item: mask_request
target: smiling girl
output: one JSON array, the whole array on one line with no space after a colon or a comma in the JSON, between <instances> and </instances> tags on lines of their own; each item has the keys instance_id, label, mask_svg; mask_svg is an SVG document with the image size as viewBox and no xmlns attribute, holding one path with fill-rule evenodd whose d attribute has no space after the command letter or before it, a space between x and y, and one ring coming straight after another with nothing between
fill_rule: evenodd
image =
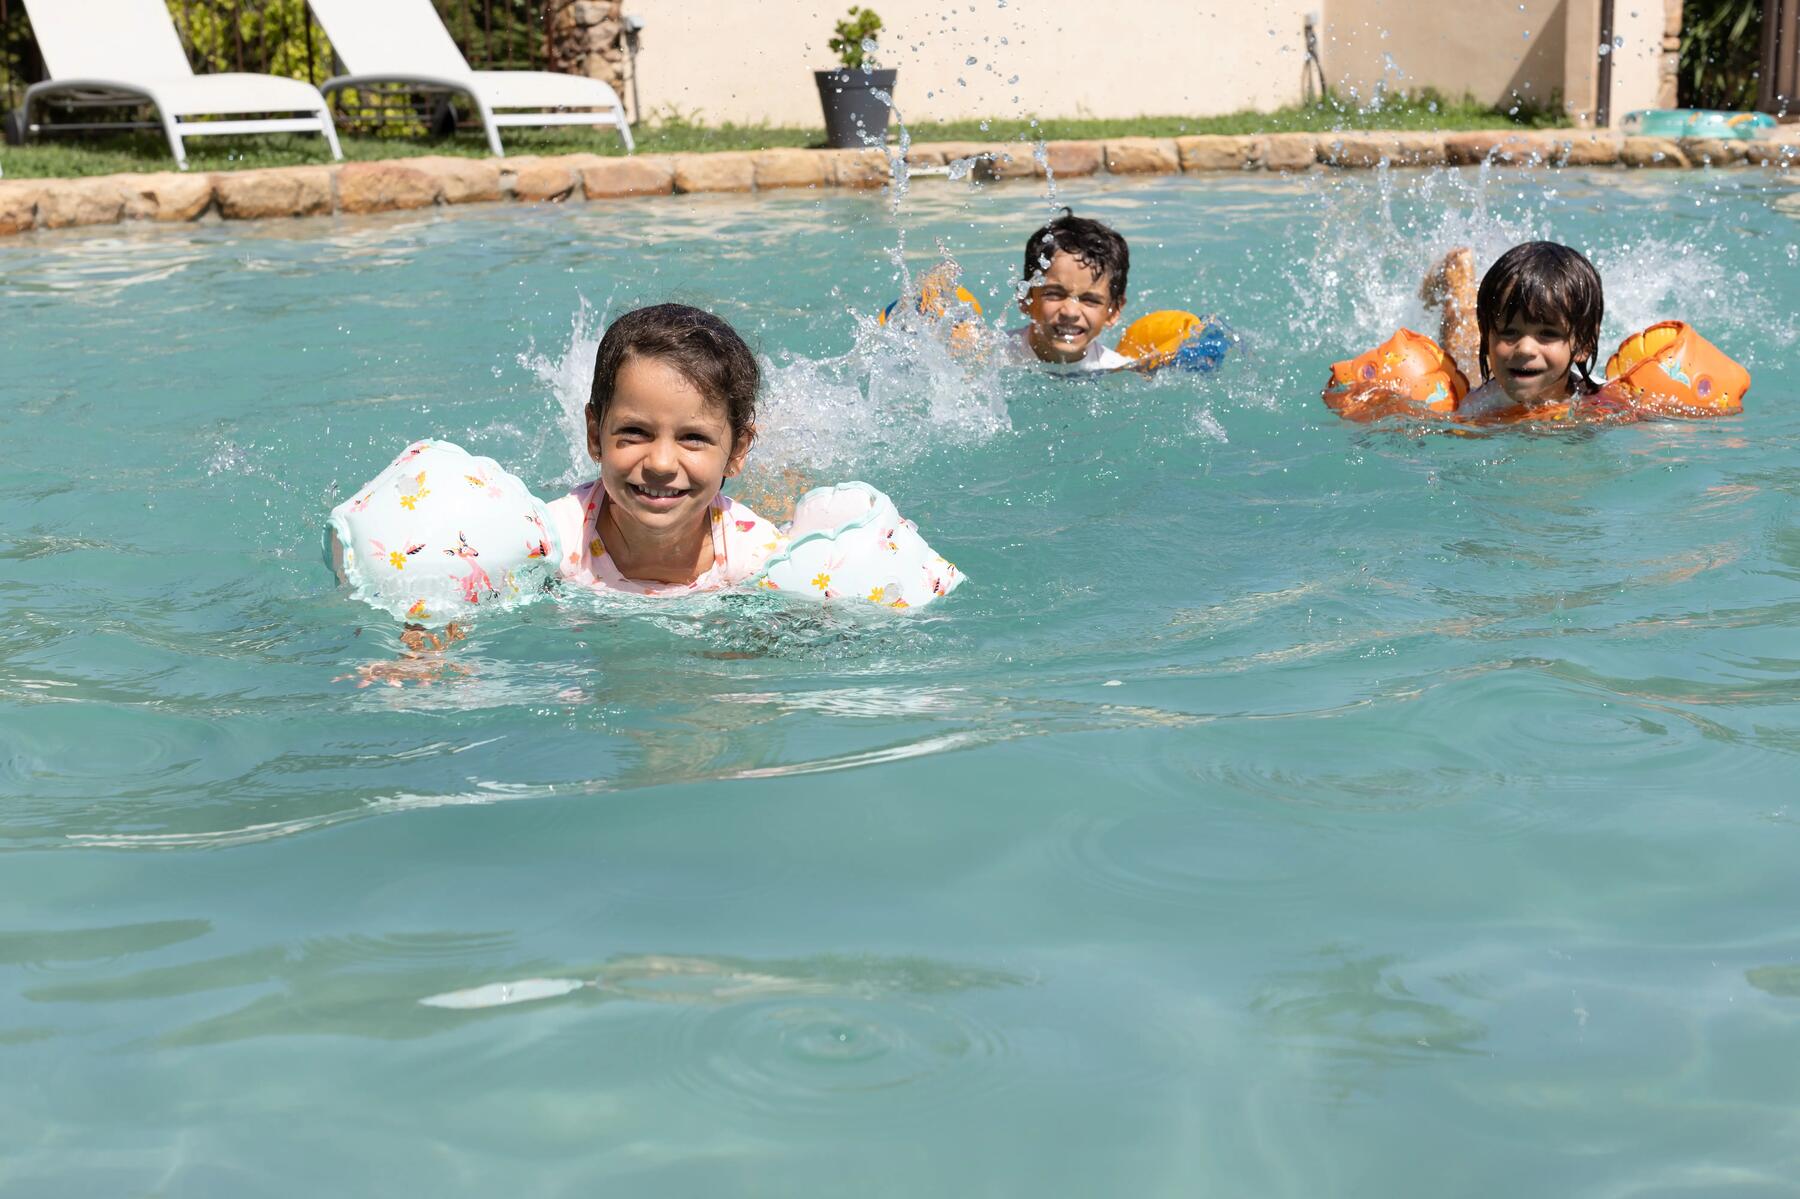
<instances>
[{"instance_id":1,"label":"smiling girl","mask_svg":"<svg viewBox=\"0 0 1800 1199\"><path fill-rule=\"evenodd\" d=\"M660 596L723 589L755 575L783 543L774 525L721 493L722 483L740 472L755 436L755 404L761 373L750 349L728 323L705 311L680 304L662 304L629 312L609 326L599 348L586 421L588 451L600 467L600 477L547 505L565 553L559 569L565 579L591 588Z\"/></svg>"}]
</instances>

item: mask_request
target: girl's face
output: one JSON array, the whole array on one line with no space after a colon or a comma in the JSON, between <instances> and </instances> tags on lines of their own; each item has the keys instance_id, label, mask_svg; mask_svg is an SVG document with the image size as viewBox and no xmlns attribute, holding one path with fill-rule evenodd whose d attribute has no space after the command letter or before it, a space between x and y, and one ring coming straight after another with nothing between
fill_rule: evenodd
<instances>
[{"instance_id":1,"label":"girl's face","mask_svg":"<svg viewBox=\"0 0 1800 1199\"><path fill-rule=\"evenodd\" d=\"M628 357L619 368L610 405L601 418L588 411L588 449L601 468L601 480L617 521L632 523L651 533L665 535L703 525L707 510L726 479L738 473L751 444L749 434L734 440L725 407L709 400L678 370L660 359Z\"/></svg>"},{"instance_id":2,"label":"girl's face","mask_svg":"<svg viewBox=\"0 0 1800 1199\"><path fill-rule=\"evenodd\" d=\"M1507 395L1516 402L1527 405L1570 398L1571 392L1569 374L1574 350L1567 327L1515 317L1489 334L1487 349L1488 362L1494 378Z\"/></svg>"}]
</instances>

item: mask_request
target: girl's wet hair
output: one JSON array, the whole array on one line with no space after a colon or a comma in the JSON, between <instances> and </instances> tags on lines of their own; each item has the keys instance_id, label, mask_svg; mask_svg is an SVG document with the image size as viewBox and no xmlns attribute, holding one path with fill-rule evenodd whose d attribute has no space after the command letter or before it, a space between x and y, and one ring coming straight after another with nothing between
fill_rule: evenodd
<instances>
[{"instance_id":1,"label":"girl's wet hair","mask_svg":"<svg viewBox=\"0 0 1800 1199\"><path fill-rule=\"evenodd\" d=\"M1519 320L1565 329L1571 344L1571 369L1590 389L1596 385L1591 373L1597 359L1604 308L1602 281L1588 258L1568 246L1547 241L1521 243L1504 253L1483 277L1477 295L1477 318L1480 334L1479 364L1484 382L1492 377L1487 348L1491 334Z\"/></svg>"},{"instance_id":2,"label":"girl's wet hair","mask_svg":"<svg viewBox=\"0 0 1800 1199\"><path fill-rule=\"evenodd\" d=\"M1108 278L1110 303L1116 307L1124 304L1129 266L1129 251L1125 238L1100 221L1075 216L1066 206L1061 214L1032 235L1026 246L1024 278L1028 287L1047 270L1047 264L1058 251L1070 253L1088 270Z\"/></svg>"},{"instance_id":3,"label":"girl's wet hair","mask_svg":"<svg viewBox=\"0 0 1800 1199\"><path fill-rule=\"evenodd\" d=\"M612 400L621 366L631 357L655 359L673 367L710 402L724 408L736 443L754 430L756 398L760 387L760 370L754 355L740 335L725 320L693 306L669 303L632 310L617 319L606 330L598 350L589 404L590 419L602 419Z\"/></svg>"}]
</instances>

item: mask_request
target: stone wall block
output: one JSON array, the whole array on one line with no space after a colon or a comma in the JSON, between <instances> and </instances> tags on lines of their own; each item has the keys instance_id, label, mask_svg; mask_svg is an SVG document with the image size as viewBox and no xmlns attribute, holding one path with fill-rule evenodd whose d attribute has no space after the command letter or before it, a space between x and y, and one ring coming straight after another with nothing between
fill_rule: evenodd
<instances>
[{"instance_id":1,"label":"stone wall block","mask_svg":"<svg viewBox=\"0 0 1800 1199\"><path fill-rule=\"evenodd\" d=\"M36 225L38 207L46 186L37 180L0 180L0 236L9 236L33 229Z\"/></svg>"},{"instance_id":2,"label":"stone wall block","mask_svg":"<svg viewBox=\"0 0 1800 1199\"><path fill-rule=\"evenodd\" d=\"M1256 165L1272 171L1295 171L1309 169L1319 161L1319 136L1311 133L1298 132L1267 134L1254 138L1252 153Z\"/></svg>"},{"instance_id":3,"label":"stone wall block","mask_svg":"<svg viewBox=\"0 0 1800 1199\"><path fill-rule=\"evenodd\" d=\"M983 144L968 142L931 143L924 148L939 159L942 164L948 168L952 179L962 179L972 174L978 164L974 160L989 149Z\"/></svg>"},{"instance_id":4,"label":"stone wall block","mask_svg":"<svg viewBox=\"0 0 1800 1199\"><path fill-rule=\"evenodd\" d=\"M1236 171L1246 169L1253 161L1253 139L1241 136L1219 135L1194 135L1175 139L1182 170L1186 172Z\"/></svg>"},{"instance_id":5,"label":"stone wall block","mask_svg":"<svg viewBox=\"0 0 1800 1199\"><path fill-rule=\"evenodd\" d=\"M172 173L124 174L112 177L120 187L124 202L123 218L127 220L150 220L164 222L183 222L196 219L210 207L214 199L214 180L209 174Z\"/></svg>"},{"instance_id":6,"label":"stone wall block","mask_svg":"<svg viewBox=\"0 0 1800 1199\"><path fill-rule=\"evenodd\" d=\"M1485 161L1498 142L1498 135L1485 131L1471 131L1448 134L1445 139L1447 161L1454 165L1477 165Z\"/></svg>"},{"instance_id":7,"label":"stone wall block","mask_svg":"<svg viewBox=\"0 0 1800 1199\"><path fill-rule=\"evenodd\" d=\"M1376 131L1320 135L1317 142L1319 159L1333 166L1352 168L1372 168L1384 162L1394 166L1419 166L1440 165L1446 161L1447 153L1444 135L1430 132L1384 132Z\"/></svg>"},{"instance_id":8,"label":"stone wall block","mask_svg":"<svg viewBox=\"0 0 1800 1199\"><path fill-rule=\"evenodd\" d=\"M925 147L939 155L944 163L949 163L956 160L974 157L987 149L986 144L970 142L953 141L951 142L930 143Z\"/></svg>"},{"instance_id":9,"label":"stone wall block","mask_svg":"<svg viewBox=\"0 0 1800 1199\"><path fill-rule=\"evenodd\" d=\"M1691 165L1677 142L1671 139L1651 137L1625 137L1621 146L1620 159L1625 165L1635 167L1686 167Z\"/></svg>"},{"instance_id":10,"label":"stone wall block","mask_svg":"<svg viewBox=\"0 0 1800 1199\"><path fill-rule=\"evenodd\" d=\"M1555 165L1583 166L1614 165L1619 161L1621 137L1608 131L1570 130L1552 132L1544 135L1547 143L1546 160Z\"/></svg>"},{"instance_id":11,"label":"stone wall block","mask_svg":"<svg viewBox=\"0 0 1800 1199\"><path fill-rule=\"evenodd\" d=\"M1037 161L1033 146L1019 141L983 147L973 167L975 178L983 182L990 182L1013 179L1043 177L1044 167Z\"/></svg>"},{"instance_id":12,"label":"stone wall block","mask_svg":"<svg viewBox=\"0 0 1800 1199\"><path fill-rule=\"evenodd\" d=\"M1391 160L1394 165L1417 166L1434 166L1444 164L1447 160L1444 134L1434 131L1408 131L1391 134L1394 156Z\"/></svg>"},{"instance_id":13,"label":"stone wall block","mask_svg":"<svg viewBox=\"0 0 1800 1199\"><path fill-rule=\"evenodd\" d=\"M518 156L503 160L501 183L503 189L517 201L535 203L564 201L575 191L579 182L577 174L567 161L559 157Z\"/></svg>"},{"instance_id":14,"label":"stone wall block","mask_svg":"<svg viewBox=\"0 0 1800 1199\"><path fill-rule=\"evenodd\" d=\"M1123 138L1105 142L1103 152L1107 171L1114 174L1169 174L1181 170L1181 158L1174 139L1146 138Z\"/></svg>"},{"instance_id":15,"label":"stone wall block","mask_svg":"<svg viewBox=\"0 0 1800 1199\"><path fill-rule=\"evenodd\" d=\"M333 168L311 166L266 169L215 174L213 184L221 215L227 219L258 219L328 214L334 209Z\"/></svg>"},{"instance_id":16,"label":"stone wall block","mask_svg":"<svg viewBox=\"0 0 1800 1199\"><path fill-rule=\"evenodd\" d=\"M1396 145L1392 136L1387 134L1354 132L1322 135L1317 144L1317 155L1319 160L1331 166L1354 168L1371 168L1384 161L1392 162L1396 151Z\"/></svg>"},{"instance_id":17,"label":"stone wall block","mask_svg":"<svg viewBox=\"0 0 1800 1199\"><path fill-rule=\"evenodd\" d=\"M579 173L584 194L589 199L617 198L646 195L666 195L674 191L674 166L672 160L658 156L634 156L623 158L600 158L582 167Z\"/></svg>"},{"instance_id":18,"label":"stone wall block","mask_svg":"<svg viewBox=\"0 0 1800 1199\"><path fill-rule=\"evenodd\" d=\"M830 181L835 186L853 188L878 188L890 183L890 166L885 152L877 148L820 151L828 158L831 170Z\"/></svg>"},{"instance_id":19,"label":"stone wall block","mask_svg":"<svg viewBox=\"0 0 1800 1199\"><path fill-rule=\"evenodd\" d=\"M501 184L501 165L498 160L440 156L430 156L408 160L408 165L431 176L442 203L451 204L498 202L504 195Z\"/></svg>"},{"instance_id":20,"label":"stone wall block","mask_svg":"<svg viewBox=\"0 0 1800 1199\"><path fill-rule=\"evenodd\" d=\"M1486 161L1501 165L1532 165L1552 160L1561 150L1561 138L1532 132L1495 130L1447 134L1444 140L1448 162L1458 165L1476 165Z\"/></svg>"},{"instance_id":21,"label":"stone wall block","mask_svg":"<svg viewBox=\"0 0 1800 1199\"><path fill-rule=\"evenodd\" d=\"M1070 178L1094 175L1100 172L1104 165L1104 156L1101 146L1092 142L1076 141L1054 141L1046 143L1046 151L1049 170L1059 178Z\"/></svg>"},{"instance_id":22,"label":"stone wall block","mask_svg":"<svg viewBox=\"0 0 1800 1199\"><path fill-rule=\"evenodd\" d=\"M759 190L801 187L822 187L827 185L830 174L829 164L818 152L802 149L774 149L751 154L754 185Z\"/></svg>"},{"instance_id":23,"label":"stone wall block","mask_svg":"<svg viewBox=\"0 0 1800 1199\"><path fill-rule=\"evenodd\" d=\"M911 168L944 166L946 160L942 145L935 143L909 145L905 160Z\"/></svg>"},{"instance_id":24,"label":"stone wall block","mask_svg":"<svg viewBox=\"0 0 1800 1199\"><path fill-rule=\"evenodd\" d=\"M1536 166L1548 163L1559 148L1560 141L1547 132L1534 130L1508 134L1496 148L1494 160L1512 165Z\"/></svg>"},{"instance_id":25,"label":"stone wall block","mask_svg":"<svg viewBox=\"0 0 1800 1199\"><path fill-rule=\"evenodd\" d=\"M360 214L429 207L437 203L440 194L438 177L429 170L416 167L406 161L351 163L337 169L338 208L345 213Z\"/></svg>"},{"instance_id":26,"label":"stone wall block","mask_svg":"<svg viewBox=\"0 0 1800 1199\"><path fill-rule=\"evenodd\" d=\"M166 222L185 222L197 219L211 209L216 199L216 188L212 177L187 174L165 174L152 175L148 189L154 198L155 212L153 219Z\"/></svg>"},{"instance_id":27,"label":"stone wall block","mask_svg":"<svg viewBox=\"0 0 1800 1199\"><path fill-rule=\"evenodd\" d=\"M1691 165L1718 167L1740 165L1746 161L1748 156L1747 143L1737 139L1682 139L1678 146L1687 160Z\"/></svg>"},{"instance_id":28,"label":"stone wall block","mask_svg":"<svg viewBox=\"0 0 1800 1199\"><path fill-rule=\"evenodd\" d=\"M100 225L117 223L123 216L125 204L125 189L115 175L61 180L47 188L39 203L39 217L45 228Z\"/></svg>"},{"instance_id":29,"label":"stone wall block","mask_svg":"<svg viewBox=\"0 0 1800 1199\"><path fill-rule=\"evenodd\" d=\"M674 190L678 193L719 192L749 192L755 187L753 155L744 151L702 154L678 155L674 161Z\"/></svg>"},{"instance_id":30,"label":"stone wall block","mask_svg":"<svg viewBox=\"0 0 1800 1199\"><path fill-rule=\"evenodd\" d=\"M1785 169L1800 161L1800 144L1778 138L1771 140L1757 139L1745 143L1746 161L1754 165L1770 166ZM1792 126L1796 130L1800 130L1800 126Z\"/></svg>"}]
</instances>

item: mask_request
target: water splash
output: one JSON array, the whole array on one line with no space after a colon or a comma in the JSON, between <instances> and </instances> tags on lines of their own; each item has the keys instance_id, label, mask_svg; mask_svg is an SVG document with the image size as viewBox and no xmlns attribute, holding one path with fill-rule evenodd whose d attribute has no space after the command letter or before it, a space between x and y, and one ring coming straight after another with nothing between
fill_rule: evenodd
<instances>
[{"instance_id":1,"label":"water splash","mask_svg":"<svg viewBox=\"0 0 1800 1199\"><path fill-rule=\"evenodd\" d=\"M594 465L586 450L585 407L589 398L599 342L608 321L605 311L597 312L585 296L581 296L577 311L572 315L568 341L556 354L539 353L534 340L518 358L518 364L530 372L545 389L551 404L550 419L542 424L531 456L540 458L550 451L550 443L559 439L566 449L568 467L555 481L568 486L593 477Z\"/></svg>"},{"instance_id":2,"label":"water splash","mask_svg":"<svg viewBox=\"0 0 1800 1199\"><path fill-rule=\"evenodd\" d=\"M1401 176L1383 165L1367 176L1333 175L1316 185L1307 203L1322 216L1311 247L1297 247L1284 273L1295 297L1289 306L1288 330L1306 348L1332 353L1371 343L1399 326L1411 326L1436 337L1436 318L1428 315L1418 295L1419 282L1431 264L1456 246L1471 246L1483 267L1515 243L1546 236L1542 213L1520 207L1508 212L1497 203L1495 179L1486 166L1468 174L1445 170Z\"/></svg>"},{"instance_id":3,"label":"water splash","mask_svg":"<svg viewBox=\"0 0 1800 1199\"><path fill-rule=\"evenodd\" d=\"M808 467L821 470L852 471L871 462L889 468L914 461L936 446L977 444L1011 428L998 370L979 354L957 349L948 333L908 319L883 327L874 318L857 317L854 348L842 357L821 359L793 356L767 364L767 388L760 422L756 460L765 465Z\"/></svg>"}]
</instances>

